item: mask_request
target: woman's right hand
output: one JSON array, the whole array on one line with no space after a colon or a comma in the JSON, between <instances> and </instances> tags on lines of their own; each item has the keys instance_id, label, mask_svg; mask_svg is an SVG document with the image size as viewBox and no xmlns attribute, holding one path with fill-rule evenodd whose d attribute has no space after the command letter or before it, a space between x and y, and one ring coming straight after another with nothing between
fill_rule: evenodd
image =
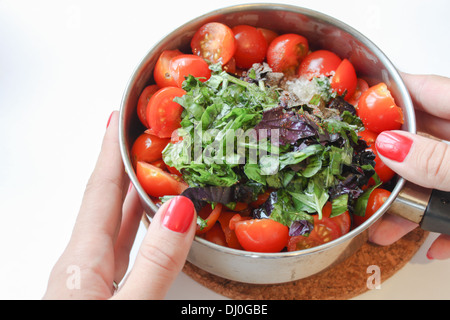
<instances>
[{"instance_id":1,"label":"woman's right hand","mask_svg":"<svg viewBox=\"0 0 450 320\"><path fill-rule=\"evenodd\" d=\"M379 135L376 142L376 148L384 163L405 179L423 187L436 189L444 191L450 191L450 144L422 135L418 135L403 131L386 131ZM430 75L412 75L403 73L402 77L411 95L416 111L416 115L418 132L431 135L442 140L450 141L450 79L445 77ZM377 244L386 245L394 243L418 225L395 216L387 214L370 229L370 241ZM427 253L428 259L445 259L450 258L450 235L440 235L432 244Z\"/></svg>"}]
</instances>

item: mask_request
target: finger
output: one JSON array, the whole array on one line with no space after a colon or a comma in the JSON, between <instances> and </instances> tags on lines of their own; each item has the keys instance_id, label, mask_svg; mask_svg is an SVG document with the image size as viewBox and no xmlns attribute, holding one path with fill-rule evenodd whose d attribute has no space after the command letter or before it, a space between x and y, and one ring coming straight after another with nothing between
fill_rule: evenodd
<instances>
[{"instance_id":1,"label":"finger","mask_svg":"<svg viewBox=\"0 0 450 320\"><path fill-rule=\"evenodd\" d=\"M114 241L119 229L122 211L122 206L123 194L127 190L125 186L127 179L121 157L119 145L118 126L118 121L119 113L116 111L111 114L109 125L104 136L100 153L95 167L86 187L80 210L75 226L73 236L77 238L88 238L104 236L109 240Z\"/></svg>"},{"instance_id":2,"label":"finger","mask_svg":"<svg viewBox=\"0 0 450 320\"><path fill-rule=\"evenodd\" d=\"M450 257L450 235L440 235L432 244L429 249L427 253L427 257L430 259L437 259L442 260L449 259Z\"/></svg>"},{"instance_id":3,"label":"finger","mask_svg":"<svg viewBox=\"0 0 450 320\"><path fill-rule=\"evenodd\" d=\"M402 73L403 80L409 91L414 104L415 108L441 118L450 120L450 89L450 78L436 75L413 75L405 73Z\"/></svg>"},{"instance_id":4,"label":"finger","mask_svg":"<svg viewBox=\"0 0 450 320\"><path fill-rule=\"evenodd\" d=\"M136 235L144 210L139 198L138 194L135 188L130 183L130 187L124 202L122 221L114 250L115 252L115 274L114 279L117 283L120 282L128 269L129 257Z\"/></svg>"},{"instance_id":5,"label":"finger","mask_svg":"<svg viewBox=\"0 0 450 320\"><path fill-rule=\"evenodd\" d=\"M422 111L416 111L417 127L417 131L420 133L425 133L430 135L433 137L444 140L450 141L450 121L434 116Z\"/></svg>"},{"instance_id":6,"label":"finger","mask_svg":"<svg viewBox=\"0 0 450 320\"><path fill-rule=\"evenodd\" d=\"M376 141L376 148L380 156L381 160L398 174L407 180L424 187L438 189L444 191L450 191L450 145L446 143L432 139L402 131L386 131L379 134Z\"/></svg>"},{"instance_id":7,"label":"finger","mask_svg":"<svg viewBox=\"0 0 450 320\"><path fill-rule=\"evenodd\" d=\"M125 283L120 290L113 298L116 299L163 299L171 285L182 268L184 264L195 234L196 226L195 220L196 216L193 203L187 197L177 196L164 204L155 215L150 225L146 236L143 241L132 270L129 274Z\"/></svg>"},{"instance_id":8,"label":"finger","mask_svg":"<svg viewBox=\"0 0 450 320\"><path fill-rule=\"evenodd\" d=\"M382 246L390 245L398 240L411 231L415 229L418 225L414 223L397 216L385 214L380 221L373 225L369 230L369 241Z\"/></svg>"}]
</instances>

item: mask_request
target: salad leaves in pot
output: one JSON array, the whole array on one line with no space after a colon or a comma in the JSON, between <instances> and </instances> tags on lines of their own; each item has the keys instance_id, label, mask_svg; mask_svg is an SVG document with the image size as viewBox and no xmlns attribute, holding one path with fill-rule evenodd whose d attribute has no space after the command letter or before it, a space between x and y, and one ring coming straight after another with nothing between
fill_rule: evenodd
<instances>
[{"instance_id":1,"label":"salad leaves in pot","mask_svg":"<svg viewBox=\"0 0 450 320\"><path fill-rule=\"evenodd\" d=\"M177 50L162 52L154 71L156 84L151 84L140 96L137 112L147 131L135 143L133 150L146 150L132 155L138 179L147 193L156 201L163 201L180 194L191 199L198 214L197 235L216 243L237 249L265 252L293 251L307 248L331 241L348 232L357 225L352 217L367 218L366 211L372 192L389 182L393 175L389 172L379 176L381 162L372 144L378 132L373 132L366 115L376 114L386 127L397 130L403 121L401 112L386 89L384 99L392 99L391 120L385 122L377 112L361 112L367 103L367 93L375 89L358 77L351 63L326 50L309 51L306 38L287 34L267 40L267 44L259 43L258 50L267 47L267 58L255 60L249 70L239 70L232 54L240 42L265 41L263 37L243 39L241 35L232 39L233 31L224 24L213 23L200 30L191 43L193 54L184 54ZM246 27L250 35L256 35L259 31L253 27ZM227 41L213 42L215 36L225 37ZM167 144L162 152L160 146L162 140ZM283 68L271 61L283 62ZM148 163L149 153L153 162ZM247 59L253 59L249 51ZM208 57L217 57L212 62Z\"/></svg>"},{"instance_id":2,"label":"salad leaves in pot","mask_svg":"<svg viewBox=\"0 0 450 320\"><path fill-rule=\"evenodd\" d=\"M313 213L321 216L323 207L328 200L333 203L331 216L338 216L347 210L358 215L365 210L364 201L357 201L365 193L362 189L376 174L374 170L374 154L367 150L367 143L356 134L363 129L362 121L357 117L354 107L341 98L333 96L327 82L323 80L315 80L318 91L308 103L296 103L292 93L280 87L266 85L265 80L271 72L269 67L257 65L248 71L247 76L239 79L223 71L220 66L212 66L212 77L204 83L190 75L182 86L187 94L174 100L184 107L180 129L176 130L181 141L168 144L163 153L164 163L182 172L184 180L191 186L182 194L191 198L199 212L206 202L221 203L232 208L235 202L254 202L258 195L273 189L268 200L260 207L253 210L252 215L256 218L270 218L289 227L291 235L308 234L313 224ZM251 131L246 142L235 135L236 131L243 133ZM244 156L257 155L257 161L247 162ZM271 132L276 132L279 136L271 142ZM232 134L232 149L226 140ZM266 136L262 137L261 131L266 131ZM257 71L264 70L265 74Z\"/></svg>"}]
</instances>

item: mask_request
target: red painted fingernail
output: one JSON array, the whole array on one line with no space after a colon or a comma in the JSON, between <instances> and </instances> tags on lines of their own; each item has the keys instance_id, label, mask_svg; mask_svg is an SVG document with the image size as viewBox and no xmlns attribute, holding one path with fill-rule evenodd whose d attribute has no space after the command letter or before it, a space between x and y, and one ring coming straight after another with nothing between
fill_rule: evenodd
<instances>
[{"instance_id":1,"label":"red painted fingernail","mask_svg":"<svg viewBox=\"0 0 450 320\"><path fill-rule=\"evenodd\" d=\"M398 162L403 162L410 150L413 142L410 138L392 131L387 131L379 134L376 141L376 148L378 153L385 157Z\"/></svg>"},{"instance_id":2,"label":"red painted fingernail","mask_svg":"<svg viewBox=\"0 0 450 320\"><path fill-rule=\"evenodd\" d=\"M434 259L429 253L428 251L426 255L426 256L429 260L433 260Z\"/></svg>"},{"instance_id":3,"label":"red painted fingernail","mask_svg":"<svg viewBox=\"0 0 450 320\"><path fill-rule=\"evenodd\" d=\"M191 200L183 196L177 196L172 199L169 204L166 210L162 219L162 224L167 228L173 231L180 233L186 232L189 228L193 220L195 211L194 206Z\"/></svg>"},{"instance_id":4,"label":"red painted fingernail","mask_svg":"<svg viewBox=\"0 0 450 320\"><path fill-rule=\"evenodd\" d=\"M108 128L110 124L111 119L114 112L112 112L109 117L108 120L106 128Z\"/></svg>"}]
</instances>

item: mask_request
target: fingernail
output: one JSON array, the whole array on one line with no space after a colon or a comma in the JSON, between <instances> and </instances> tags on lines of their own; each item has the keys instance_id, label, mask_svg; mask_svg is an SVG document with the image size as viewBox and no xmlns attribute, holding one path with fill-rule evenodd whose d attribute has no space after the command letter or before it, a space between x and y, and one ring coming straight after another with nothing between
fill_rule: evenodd
<instances>
[{"instance_id":1,"label":"fingernail","mask_svg":"<svg viewBox=\"0 0 450 320\"><path fill-rule=\"evenodd\" d=\"M127 193L128 194L129 194L133 187L133 185L130 181L129 186Z\"/></svg>"},{"instance_id":2,"label":"fingernail","mask_svg":"<svg viewBox=\"0 0 450 320\"><path fill-rule=\"evenodd\" d=\"M173 231L180 233L186 232L189 228L193 220L194 216L194 206L191 200L183 196L177 196L170 201L162 219L162 224L167 228Z\"/></svg>"},{"instance_id":3,"label":"fingernail","mask_svg":"<svg viewBox=\"0 0 450 320\"><path fill-rule=\"evenodd\" d=\"M434 258L429 254L431 253L427 252L426 256L429 260L433 260Z\"/></svg>"},{"instance_id":4,"label":"fingernail","mask_svg":"<svg viewBox=\"0 0 450 320\"><path fill-rule=\"evenodd\" d=\"M379 134L376 141L376 148L379 154L389 159L399 162L403 162L409 152L413 142L410 138L392 131L387 131Z\"/></svg>"},{"instance_id":5,"label":"fingernail","mask_svg":"<svg viewBox=\"0 0 450 320\"><path fill-rule=\"evenodd\" d=\"M108 128L110 124L111 119L114 112L114 110L110 115L108 119L108 120L106 128Z\"/></svg>"}]
</instances>

